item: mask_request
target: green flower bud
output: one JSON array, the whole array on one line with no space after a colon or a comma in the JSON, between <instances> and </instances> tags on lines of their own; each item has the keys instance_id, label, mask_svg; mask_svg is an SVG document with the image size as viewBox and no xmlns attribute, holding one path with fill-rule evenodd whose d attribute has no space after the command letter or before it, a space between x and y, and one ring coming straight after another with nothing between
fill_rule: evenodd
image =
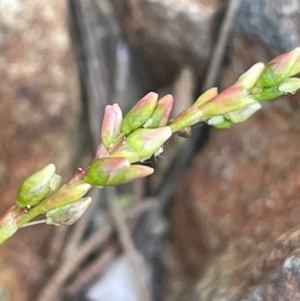
<instances>
[{"instance_id":1,"label":"green flower bud","mask_svg":"<svg viewBox=\"0 0 300 301\"><path fill-rule=\"evenodd\" d=\"M100 186L111 185L115 185L122 180L127 168L131 165L128 159L118 157L114 158L108 157L110 158L102 158L94 161L90 166L87 173L83 179L83 181L92 185Z\"/></svg>"},{"instance_id":2,"label":"green flower bud","mask_svg":"<svg viewBox=\"0 0 300 301\"><path fill-rule=\"evenodd\" d=\"M206 103L202 104L199 108L202 112L204 117L211 117L217 115L222 115L229 112L239 110L244 108L255 102L255 101L246 89L240 84L236 83L225 90Z\"/></svg>"},{"instance_id":3,"label":"green flower bud","mask_svg":"<svg viewBox=\"0 0 300 301\"><path fill-rule=\"evenodd\" d=\"M251 92L251 97L257 101L264 101L271 100L278 97L282 95L283 93L279 91L279 86L274 86L270 88L263 88L265 89L259 88L254 87L256 88L251 89L250 94Z\"/></svg>"},{"instance_id":4,"label":"green flower bud","mask_svg":"<svg viewBox=\"0 0 300 301\"><path fill-rule=\"evenodd\" d=\"M224 129L228 128L234 123L240 123L246 120L258 110L262 107L260 103L256 102L243 109L230 112L223 115L219 115L211 117L208 121L208 124L220 129Z\"/></svg>"},{"instance_id":5,"label":"green flower bud","mask_svg":"<svg viewBox=\"0 0 300 301\"><path fill-rule=\"evenodd\" d=\"M45 198L47 198L49 197L58 190L61 186L62 181L62 177L59 175L55 173L50 180L48 185L50 190L49 189L49 193L48 193Z\"/></svg>"},{"instance_id":6,"label":"green flower bud","mask_svg":"<svg viewBox=\"0 0 300 301\"><path fill-rule=\"evenodd\" d=\"M289 78L286 80L280 85L279 85L278 89L281 93L288 94L288 93L292 94L296 93L296 92L300 87L300 79L292 77L293 78Z\"/></svg>"},{"instance_id":7,"label":"green flower bud","mask_svg":"<svg viewBox=\"0 0 300 301\"><path fill-rule=\"evenodd\" d=\"M51 184L52 186L51 180L55 182L57 180L52 180L55 173L55 164L50 164L45 167L32 175L25 180L20 187L16 202L18 206L23 208L27 206L31 207L36 205L42 201L51 191Z\"/></svg>"},{"instance_id":8,"label":"green flower bud","mask_svg":"<svg viewBox=\"0 0 300 301\"><path fill-rule=\"evenodd\" d=\"M38 205L41 212L46 213L50 211L51 210L64 205L72 203L82 198L92 187L89 183L85 183L81 181L79 182L73 183L69 183L64 185L57 191L43 202L42 203ZM35 209L34 207L33 210Z\"/></svg>"},{"instance_id":9,"label":"green flower bud","mask_svg":"<svg viewBox=\"0 0 300 301\"><path fill-rule=\"evenodd\" d=\"M264 88L269 88L277 85L281 83L299 70L295 70L295 66L298 66L299 57L300 53L300 48L295 48L295 49L287 53L281 55L275 58L268 63L265 68L256 84L257 87Z\"/></svg>"},{"instance_id":10,"label":"green flower bud","mask_svg":"<svg viewBox=\"0 0 300 301\"><path fill-rule=\"evenodd\" d=\"M138 162L142 160L142 159L137 151L135 151L130 145L129 146L125 140L117 146L114 150L110 152L109 157L114 158L125 158L131 163Z\"/></svg>"},{"instance_id":11,"label":"green flower bud","mask_svg":"<svg viewBox=\"0 0 300 301\"><path fill-rule=\"evenodd\" d=\"M157 152L164 142L170 138L172 134L172 129L168 126L163 127L156 129L138 129L133 132L127 137L126 142L130 147L137 152L141 159L141 160L145 160L149 158Z\"/></svg>"},{"instance_id":12,"label":"green flower bud","mask_svg":"<svg viewBox=\"0 0 300 301\"><path fill-rule=\"evenodd\" d=\"M111 157L107 158L104 158L94 161L91 165L86 175L82 180L93 185L100 186L113 186L125 183L130 181L136 178L144 177L153 173L153 169L149 167L140 165L130 165L130 163L127 159L123 158L118 158Z\"/></svg>"},{"instance_id":13,"label":"green flower bud","mask_svg":"<svg viewBox=\"0 0 300 301\"><path fill-rule=\"evenodd\" d=\"M137 103L125 116L122 123L122 132L126 134L128 134L134 130L142 126L151 116L156 106L157 102L158 95L154 92L150 92L140 100Z\"/></svg>"},{"instance_id":14,"label":"green flower bud","mask_svg":"<svg viewBox=\"0 0 300 301\"><path fill-rule=\"evenodd\" d=\"M46 213L46 224L58 226L65 225L70 225L76 222L84 213L86 211L92 200L92 198L90 197L86 197L72 203L61 206L51 210Z\"/></svg>"},{"instance_id":15,"label":"green flower bud","mask_svg":"<svg viewBox=\"0 0 300 301\"><path fill-rule=\"evenodd\" d=\"M169 94L167 95L166 95L158 101L154 110L151 116L146 122L143 126L145 128L154 128L163 127L167 125L168 119L173 106L173 96Z\"/></svg>"}]
</instances>

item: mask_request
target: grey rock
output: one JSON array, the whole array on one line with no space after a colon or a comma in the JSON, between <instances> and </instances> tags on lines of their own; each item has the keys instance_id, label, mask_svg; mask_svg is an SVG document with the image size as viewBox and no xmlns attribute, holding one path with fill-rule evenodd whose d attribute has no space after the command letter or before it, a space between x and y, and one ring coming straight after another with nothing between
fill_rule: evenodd
<instances>
[{"instance_id":1,"label":"grey rock","mask_svg":"<svg viewBox=\"0 0 300 301\"><path fill-rule=\"evenodd\" d=\"M288 51L299 45L299 33L300 11L300 0L268 0L264 1L258 0L243 0L240 9L236 17L237 26L235 28L245 33L254 39L258 39L263 42L275 53L284 51Z\"/></svg>"}]
</instances>

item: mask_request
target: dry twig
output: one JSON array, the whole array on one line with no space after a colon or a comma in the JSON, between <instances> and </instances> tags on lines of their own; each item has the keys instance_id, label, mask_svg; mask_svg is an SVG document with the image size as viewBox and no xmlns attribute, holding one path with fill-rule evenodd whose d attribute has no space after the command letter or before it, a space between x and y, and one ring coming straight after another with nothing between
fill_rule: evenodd
<instances>
[{"instance_id":1,"label":"dry twig","mask_svg":"<svg viewBox=\"0 0 300 301\"><path fill-rule=\"evenodd\" d=\"M143 279L142 275L143 275L146 269L145 264L143 260L136 250L133 240L131 236L131 232L126 224L125 219L119 205L117 197L114 186L109 189L109 206L118 234L121 243L127 256L132 269L133 282L136 288L136 292L139 297L139 300L144 301L150 301L151 299L148 291L145 285L141 279Z\"/></svg>"},{"instance_id":2,"label":"dry twig","mask_svg":"<svg viewBox=\"0 0 300 301\"><path fill-rule=\"evenodd\" d=\"M234 18L240 6L241 0L231 0L228 7L223 23L221 25L221 29L218 35L217 42L212 55L205 80L201 91L205 91L215 85L217 77L218 77L223 60L225 53L226 48L228 41L229 35L232 29Z\"/></svg>"},{"instance_id":3,"label":"dry twig","mask_svg":"<svg viewBox=\"0 0 300 301\"><path fill-rule=\"evenodd\" d=\"M101 229L96 232L89 238L80 246L75 254L66 261L62 263L60 267L56 271L43 289L40 293L36 301L45 301L54 300L59 293L64 284L67 280L77 269L86 259L89 255L95 251L103 246L109 239L113 232L113 228L110 223L106 223ZM146 202L142 202L133 209L129 211L126 215L126 219L136 218L146 211L152 209L157 208L156 203L150 200Z\"/></svg>"}]
</instances>

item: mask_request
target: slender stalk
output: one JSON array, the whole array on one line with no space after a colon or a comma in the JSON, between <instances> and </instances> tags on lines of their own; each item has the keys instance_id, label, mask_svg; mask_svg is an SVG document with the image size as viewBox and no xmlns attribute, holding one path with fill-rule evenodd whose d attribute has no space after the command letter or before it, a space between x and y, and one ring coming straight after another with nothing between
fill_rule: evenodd
<instances>
[{"instance_id":1,"label":"slender stalk","mask_svg":"<svg viewBox=\"0 0 300 301\"><path fill-rule=\"evenodd\" d=\"M42 220L40 220L27 223L22 226L22 228L36 225L43 224L47 221L44 219Z\"/></svg>"}]
</instances>

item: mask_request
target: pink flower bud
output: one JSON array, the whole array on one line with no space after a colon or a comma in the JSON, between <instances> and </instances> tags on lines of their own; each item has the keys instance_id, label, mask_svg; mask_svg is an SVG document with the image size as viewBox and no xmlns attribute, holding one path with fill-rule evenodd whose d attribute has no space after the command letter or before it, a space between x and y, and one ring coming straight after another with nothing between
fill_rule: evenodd
<instances>
[{"instance_id":1,"label":"pink flower bud","mask_svg":"<svg viewBox=\"0 0 300 301\"><path fill-rule=\"evenodd\" d=\"M281 55L275 58L268 63L265 68L256 84L257 87L264 88L268 88L279 84L292 75L298 73L299 71L300 48L295 48L295 49L287 53Z\"/></svg>"},{"instance_id":2,"label":"pink flower bud","mask_svg":"<svg viewBox=\"0 0 300 301\"><path fill-rule=\"evenodd\" d=\"M102 158L95 161L91 164L87 172L87 173L83 179L83 181L92 185L101 186L107 185L107 182L116 177L116 176L120 176L120 171L125 172L126 168L130 166L130 162L125 158L118 157L112 158Z\"/></svg>"},{"instance_id":3,"label":"pink flower bud","mask_svg":"<svg viewBox=\"0 0 300 301\"><path fill-rule=\"evenodd\" d=\"M127 144L126 140L123 140L115 147L110 151L109 156L110 158L119 157L125 158L131 163L141 161L141 158L138 152L135 151L131 146Z\"/></svg>"},{"instance_id":4,"label":"pink flower bud","mask_svg":"<svg viewBox=\"0 0 300 301\"><path fill-rule=\"evenodd\" d=\"M142 160L146 160L158 151L165 141L169 139L172 134L172 129L168 126L163 127L156 129L138 129L131 133L126 139L126 143L134 149L138 154Z\"/></svg>"},{"instance_id":5,"label":"pink flower bud","mask_svg":"<svg viewBox=\"0 0 300 301\"><path fill-rule=\"evenodd\" d=\"M83 180L88 183L92 185L101 186L108 186L117 185L128 182L136 178L143 177L149 175L153 173L153 169L149 167L140 165L130 165L129 161L124 158L111 157L107 158L103 158L93 162L88 170L87 174Z\"/></svg>"},{"instance_id":6,"label":"pink flower bud","mask_svg":"<svg viewBox=\"0 0 300 301\"><path fill-rule=\"evenodd\" d=\"M198 97L198 99L194 102L193 106L198 107L204 103L208 101L214 97L218 94L218 89L215 87L213 87L211 88Z\"/></svg>"},{"instance_id":7,"label":"pink flower bud","mask_svg":"<svg viewBox=\"0 0 300 301\"><path fill-rule=\"evenodd\" d=\"M209 117L217 115L221 115L225 113L242 109L257 101L250 97L248 91L238 83L236 83L217 95L209 101L200 106L199 108L202 112L204 117Z\"/></svg>"},{"instance_id":8,"label":"pink flower bud","mask_svg":"<svg viewBox=\"0 0 300 301\"><path fill-rule=\"evenodd\" d=\"M154 171L154 169L150 167L142 165L131 165L127 170L122 181L122 183L130 182L131 181L137 178L145 177L152 174Z\"/></svg>"},{"instance_id":9,"label":"pink flower bud","mask_svg":"<svg viewBox=\"0 0 300 301\"><path fill-rule=\"evenodd\" d=\"M101 140L103 144L106 148L108 148L115 142L117 137L121 134L122 116L122 112L118 104L114 104L112 105L108 105L106 106L101 130Z\"/></svg>"},{"instance_id":10,"label":"pink flower bud","mask_svg":"<svg viewBox=\"0 0 300 301\"><path fill-rule=\"evenodd\" d=\"M39 213L45 213L51 210L64 205L69 204L78 200L82 198L92 187L89 183L85 183L81 181L79 182L73 183L69 183L64 185L56 192L48 198L38 205L41 212Z\"/></svg>"},{"instance_id":11,"label":"pink flower bud","mask_svg":"<svg viewBox=\"0 0 300 301\"><path fill-rule=\"evenodd\" d=\"M173 106L173 96L169 94L162 97L164 98L159 99L154 110L154 111L151 116L146 122L143 126L145 128L155 128L162 127L167 125L169 116Z\"/></svg>"},{"instance_id":12,"label":"pink flower bud","mask_svg":"<svg viewBox=\"0 0 300 301\"><path fill-rule=\"evenodd\" d=\"M157 102L158 95L154 92L150 92L140 100L136 103L136 104L125 116L123 120L122 127L122 131L126 134L128 134L134 130L142 126L151 116L156 106Z\"/></svg>"}]
</instances>

